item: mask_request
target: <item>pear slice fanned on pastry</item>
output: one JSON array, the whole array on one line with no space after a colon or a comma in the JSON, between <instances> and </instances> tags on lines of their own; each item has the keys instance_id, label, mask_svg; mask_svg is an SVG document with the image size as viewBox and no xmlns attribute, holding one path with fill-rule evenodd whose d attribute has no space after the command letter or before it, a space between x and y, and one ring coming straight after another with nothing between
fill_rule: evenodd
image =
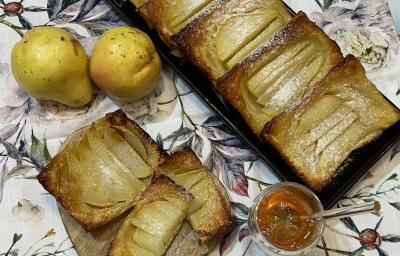
<instances>
[{"instance_id":1,"label":"pear slice fanned on pastry","mask_svg":"<svg viewBox=\"0 0 400 256\"><path fill-rule=\"evenodd\" d=\"M112 242L110 248L108 255L113 256L147 256L160 256L164 254L172 242L179 230L187 213L192 196L182 187L178 185L166 176L161 176L153 181L148 189L143 194L141 198L136 204L134 209L126 219Z\"/></svg>"},{"instance_id":2,"label":"pear slice fanned on pastry","mask_svg":"<svg viewBox=\"0 0 400 256\"><path fill-rule=\"evenodd\" d=\"M125 170L126 169L133 175L137 178L145 178L151 176L153 173L153 168L146 163L142 158L138 152L125 140L116 132L110 127L106 129L102 129L103 136L95 130L87 134L89 142L92 147L97 154L105 157L109 162L113 162L117 165L123 166ZM140 148L144 148L142 144Z\"/></svg>"},{"instance_id":3,"label":"pear slice fanned on pastry","mask_svg":"<svg viewBox=\"0 0 400 256\"><path fill-rule=\"evenodd\" d=\"M282 157L305 182L310 187L317 191L321 190L330 182L345 159L355 150L378 138L384 130L392 125L400 119L400 111L382 96L373 83L367 79L363 65L352 55L346 57L344 61L334 69L320 82L312 93L292 108L283 112L270 121L263 130L263 138L275 147Z\"/></svg>"},{"instance_id":4,"label":"pear slice fanned on pastry","mask_svg":"<svg viewBox=\"0 0 400 256\"><path fill-rule=\"evenodd\" d=\"M305 13L300 11L284 28L276 33L269 42L263 45L256 51L237 65L225 75L217 81L216 87L228 102L239 111L256 136L259 136L265 124L285 109L311 92L317 83L328 74L330 70L340 63L343 59L339 46L332 40L313 22L309 20Z\"/></svg>"},{"instance_id":5,"label":"pear slice fanned on pastry","mask_svg":"<svg viewBox=\"0 0 400 256\"><path fill-rule=\"evenodd\" d=\"M281 0L222 0L217 2L182 29L181 31L172 37L179 47L183 56L194 64L212 81L216 80L260 46L266 42L291 19L291 15Z\"/></svg>"},{"instance_id":6,"label":"pear slice fanned on pastry","mask_svg":"<svg viewBox=\"0 0 400 256\"><path fill-rule=\"evenodd\" d=\"M81 188L82 193L81 198L88 206L92 206L98 208L105 208L114 206L122 202L126 202L138 196L145 187L145 183L140 180L133 175L126 166L119 162L110 152L106 152L102 155L99 155L94 149L93 145L90 145L89 138L92 134L90 128L87 133L83 135L82 141L79 146L79 159L73 156L74 152L69 152L71 165L70 172L79 172L81 182L85 185Z\"/></svg>"},{"instance_id":7,"label":"pear slice fanned on pastry","mask_svg":"<svg viewBox=\"0 0 400 256\"><path fill-rule=\"evenodd\" d=\"M154 173L154 168L162 162L166 153L159 149L156 143L137 125L126 117L122 111L117 111L109 114L95 122L90 126L79 130L68 138L59 152L38 176L38 180L49 193L53 195L70 214L87 230L92 230L112 220L134 205L135 200L139 198L142 192L147 188ZM135 136L134 143L129 143L124 137L124 133L113 126L123 127L130 132L131 137Z\"/></svg>"},{"instance_id":8,"label":"pear slice fanned on pastry","mask_svg":"<svg viewBox=\"0 0 400 256\"><path fill-rule=\"evenodd\" d=\"M203 166L193 151L189 148L186 148L181 151L174 153L162 164L157 168L157 172L167 176L186 189L194 196L194 200L190 204L186 218L192 227L199 235L201 241L205 243L217 239L229 229L232 223L230 209L229 199L223 186L218 179Z\"/></svg>"}]
</instances>

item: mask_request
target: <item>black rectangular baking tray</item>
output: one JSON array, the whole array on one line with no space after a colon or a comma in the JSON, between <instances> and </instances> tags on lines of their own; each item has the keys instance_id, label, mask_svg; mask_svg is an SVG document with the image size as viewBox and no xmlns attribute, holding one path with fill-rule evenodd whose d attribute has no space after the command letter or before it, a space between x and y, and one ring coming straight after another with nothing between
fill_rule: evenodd
<instances>
[{"instance_id":1,"label":"black rectangular baking tray","mask_svg":"<svg viewBox=\"0 0 400 256\"><path fill-rule=\"evenodd\" d=\"M200 72L197 68L188 63L183 63L182 60L176 57L170 53L170 49L166 46L155 31L149 29L145 21L136 11L136 9L130 1L118 0L107 0L112 9L128 24L139 28L147 33L153 41L162 59L167 63L180 75L199 97L225 121L249 147L255 151L258 155L282 181L291 181L303 183L291 170L291 168L283 161L278 152L268 145L260 143L240 115L234 108L223 102L219 99L211 84ZM325 208L331 208L351 189L353 185L363 177L368 171L400 138L400 120L388 129L375 141L360 149L353 152L339 168L335 176L330 184L317 194Z\"/></svg>"}]
</instances>

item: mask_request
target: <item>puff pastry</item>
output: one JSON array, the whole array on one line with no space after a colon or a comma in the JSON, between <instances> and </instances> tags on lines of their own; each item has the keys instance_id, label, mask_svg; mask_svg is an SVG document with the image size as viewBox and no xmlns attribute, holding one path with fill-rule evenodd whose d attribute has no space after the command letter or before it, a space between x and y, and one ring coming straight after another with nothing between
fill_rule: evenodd
<instances>
[{"instance_id":1,"label":"puff pastry","mask_svg":"<svg viewBox=\"0 0 400 256\"><path fill-rule=\"evenodd\" d=\"M291 104L311 92L317 82L327 75L331 69L340 63L343 59L341 52L337 44L333 41L302 12L299 12L293 19L266 44L261 47L254 53L236 66L217 82L216 87L232 106L238 110L256 135L258 136L265 124Z\"/></svg>"},{"instance_id":2,"label":"puff pastry","mask_svg":"<svg viewBox=\"0 0 400 256\"><path fill-rule=\"evenodd\" d=\"M399 120L400 116L399 110L386 100L371 82L366 77L364 68L354 56L347 56L343 63L330 72L328 76L320 82L313 93L292 108L274 118L264 129L263 137L276 148L287 162L293 169L311 188L318 191L328 184L340 165L349 155L353 151L374 140L379 137L383 130L387 128Z\"/></svg>"},{"instance_id":3,"label":"puff pastry","mask_svg":"<svg viewBox=\"0 0 400 256\"><path fill-rule=\"evenodd\" d=\"M116 235L110 246L109 256L159 256L163 255L175 237L181 226L187 212L192 196L183 188L165 176L161 176L155 179L137 203L134 209L129 215Z\"/></svg>"},{"instance_id":4,"label":"puff pastry","mask_svg":"<svg viewBox=\"0 0 400 256\"><path fill-rule=\"evenodd\" d=\"M202 242L205 243L218 238L227 231L232 224L229 201L224 188L218 179L203 166L193 151L189 147L173 154L157 169L157 172L167 176L186 189L194 196L194 200L190 204L186 218L193 228L199 235Z\"/></svg>"},{"instance_id":5,"label":"puff pastry","mask_svg":"<svg viewBox=\"0 0 400 256\"><path fill-rule=\"evenodd\" d=\"M177 42L183 56L196 65L204 72L211 81L215 81L235 65L242 60L258 47L270 39L274 33L280 29L291 19L291 15L281 0L222 0L215 4L190 23L180 32L172 38Z\"/></svg>"},{"instance_id":6,"label":"puff pastry","mask_svg":"<svg viewBox=\"0 0 400 256\"><path fill-rule=\"evenodd\" d=\"M112 220L131 207L148 185L154 173L154 168L161 163L166 155L148 135L136 124L132 121L121 111L108 114L95 122L90 126L80 130L69 137L59 152L38 176L38 180L49 193L53 195L70 214L87 230L92 230Z\"/></svg>"}]
</instances>

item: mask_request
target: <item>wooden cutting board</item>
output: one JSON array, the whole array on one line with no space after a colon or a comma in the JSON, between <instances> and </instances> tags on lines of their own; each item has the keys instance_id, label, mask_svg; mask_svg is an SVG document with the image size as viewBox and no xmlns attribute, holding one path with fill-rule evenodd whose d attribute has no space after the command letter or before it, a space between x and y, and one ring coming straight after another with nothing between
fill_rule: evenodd
<instances>
[{"instance_id":1,"label":"wooden cutting board","mask_svg":"<svg viewBox=\"0 0 400 256\"><path fill-rule=\"evenodd\" d=\"M59 203L58 205L60 214L70 238L78 254L82 256L103 256L107 255L110 243L118 230L127 216L129 211L118 218L93 232L86 232L69 214ZM184 221L178 233L170 246L164 256L173 256L182 255L182 249L190 252L183 255L193 255L197 256L202 255L206 255L218 243L218 239L207 244L201 245L197 243L198 237L192 229L190 225L187 221ZM192 253L196 251L196 255Z\"/></svg>"},{"instance_id":2,"label":"wooden cutting board","mask_svg":"<svg viewBox=\"0 0 400 256\"><path fill-rule=\"evenodd\" d=\"M79 255L84 256L98 256L107 255L110 243L121 225L122 225L124 219L127 217L128 213L123 214L118 218L93 232L86 232L70 215L59 203L58 208L63 222L69 236L75 248Z\"/></svg>"}]
</instances>

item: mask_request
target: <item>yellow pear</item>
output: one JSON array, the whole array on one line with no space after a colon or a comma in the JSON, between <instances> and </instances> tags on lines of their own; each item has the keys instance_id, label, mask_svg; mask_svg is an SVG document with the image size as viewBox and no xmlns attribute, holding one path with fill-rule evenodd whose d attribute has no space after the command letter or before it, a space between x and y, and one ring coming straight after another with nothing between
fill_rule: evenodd
<instances>
[{"instance_id":1,"label":"yellow pear","mask_svg":"<svg viewBox=\"0 0 400 256\"><path fill-rule=\"evenodd\" d=\"M90 61L90 75L95 84L106 92L112 98L125 102L131 102L146 96L152 92L155 88L159 79L161 68L161 61L150 38L145 33L138 29L126 26L121 26L106 31L95 44Z\"/></svg>"},{"instance_id":2,"label":"yellow pear","mask_svg":"<svg viewBox=\"0 0 400 256\"><path fill-rule=\"evenodd\" d=\"M81 44L69 33L61 28L53 27L37 27L25 33L24 37L13 47L11 59L12 72L17 82L31 95L39 99L52 100L69 106L76 107L82 106L89 102L92 96L92 83L89 76L88 67L88 59Z\"/></svg>"}]
</instances>

